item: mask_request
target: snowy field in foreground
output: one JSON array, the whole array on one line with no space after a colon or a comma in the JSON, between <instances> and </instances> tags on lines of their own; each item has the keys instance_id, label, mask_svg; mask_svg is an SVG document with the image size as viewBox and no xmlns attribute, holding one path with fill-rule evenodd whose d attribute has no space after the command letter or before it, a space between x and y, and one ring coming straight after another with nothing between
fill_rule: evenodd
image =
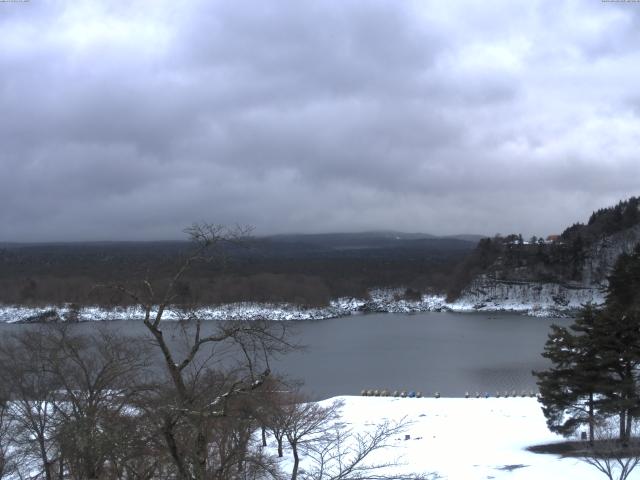
<instances>
[{"instance_id":1,"label":"snowy field in foreground","mask_svg":"<svg viewBox=\"0 0 640 480\"><path fill-rule=\"evenodd\" d=\"M400 469L405 472L436 472L443 478L453 480L497 479L564 480L571 479L592 480L606 478L594 468L577 459L530 453L524 449L532 445L557 441L563 438L548 431L538 400L531 398L452 399L448 398L432 399L351 397L338 397L321 402L324 406L334 400L343 400L342 420L356 431L371 429L386 419L396 421L405 417L414 423L404 432L412 438L405 441L403 435L393 439L394 448L387 449L375 461L400 457L406 465ZM640 478L640 470L633 472L629 479Z\"/></svg>"}]
</instances>

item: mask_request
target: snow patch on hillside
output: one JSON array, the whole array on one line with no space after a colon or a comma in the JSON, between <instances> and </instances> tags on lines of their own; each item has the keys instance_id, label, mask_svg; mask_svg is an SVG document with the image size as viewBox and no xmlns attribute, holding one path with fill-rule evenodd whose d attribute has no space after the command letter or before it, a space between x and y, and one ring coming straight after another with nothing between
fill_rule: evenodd
<instances>
[{"instance_id":1,"label":"snow patch on hillside","mask_svg":"<svg viewBox=\"0 0 640 480\"><path fill-rule=\"evenodd\" d=\"M398 299L404 290L398 289L377 289L370 292L370 299L340 298L332 300L327 307L306 307L285 303L277 303L266 304L249 302L203 307L186 313L176 309L166 309L163 314L163 319L177 321L194 314L209 320L252 320L263 319L279 321L316 320L341 317L360 312L382 312L405 313L428 311L439 311L445 309L444 297L426 295L416 302ZM31 307L2 305L0 309L0 322L24 322L37 321L38 317L54 311L59 319L67 318L71 312L69 305L59 306ZM117 307L111 309L93 306L81 308L77 313L77 320L82 321L98 320L96 321L141 319L145 316L141 307ZM50 314L50 319L56 318ZM153 311L152 316L157 312Z\"/></svg>"}]
</instances>

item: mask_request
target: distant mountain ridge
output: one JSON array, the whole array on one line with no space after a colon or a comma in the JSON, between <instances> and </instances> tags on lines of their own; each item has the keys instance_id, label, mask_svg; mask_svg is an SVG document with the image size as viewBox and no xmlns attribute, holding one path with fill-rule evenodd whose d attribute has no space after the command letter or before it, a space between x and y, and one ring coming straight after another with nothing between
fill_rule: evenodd
<instances>
[{"instance_id":1,"label":"distant mountain ridge","mask_svg":"<svg viewBox=\"0 0 640 480\"><path fill-rule=\"evenodd\" d=\"M465 242L476 243L484 237L481 235L467 234L439 236L425 233L411 233L395 231L366 231L368 232L345 233L341 232L331 233L301 234L282 234L260 237L256 239L279 243L296 243L314 245L329 248L337 248L354 247L367 248L392 247L413 242L416 244L420 241L441 241L456 240Z\"/></svg>"},{"instance_id":2,"label":"distant mountain ridge","mask_svg":"<svg viewBox=\"0 0 640 480\"><path fill-rule=\"evenodd\" d=\"M350 232L295 233L285 233L253 236L252 238L260 240L266 239L276 241L302 241L314 243L337 242L346 240L367 239L411 240L432 238L449 239L455 239L476 242L487 236L478 234L459 234L437 235L419 232L407 232L392 230L370 230L372 231ZM100 246L121 245L177 245L188 243L187 240L83 240L77 241L73 240L63 241L0 241L0 248L12 248L30 246L57 246L80 245Z\"/></svg>"},{"instance_id":3,"label":"distant mountain ridge","mask_svg":"<svg viewBox=\"0 0 640 480\"><path fill-rule=\"evenodd\" d=\"M267 235L259 235L251 238L255 241L261 241L314 244L328 246L336 246L362 243L367 244L391 243L399 241L405 241L429 239L448 239L459 240L476 243L486 236L478 234L467 234L435 235L427 233L394 231L394 230L354 232L301 233L291 233ZM54 241L32 242L0 242L0 248L10 249L28 247L68 247L72 246L101 247L135 246L139 247L150 246L158 247L179 248L189 243L185 240L113 240L107 241L99 240L97 241Z\"/></svg>"}]
</instances>

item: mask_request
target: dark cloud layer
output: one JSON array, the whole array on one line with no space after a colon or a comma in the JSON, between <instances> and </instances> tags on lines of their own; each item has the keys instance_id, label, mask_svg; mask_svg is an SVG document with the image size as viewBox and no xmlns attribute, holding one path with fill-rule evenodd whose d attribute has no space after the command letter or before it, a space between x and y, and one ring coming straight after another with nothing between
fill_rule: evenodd
<instances>
[{"instance_id":1,"label":"dark cloud layer","mask_svg":"<svg viewBox=\"0 0 640 480\"><path fill-rule=\"evenodd\" d=\"M421 2L334 0L311 2L292 0L256 1L59 2L0 3L0 171L0 241L180 238L182 227L194 221L253 224L259 233L393 229L441 234L466 232L548 234L587 217L592 210L638 193L640 174L640 106L636 80L640 77L640 5L574 1Z\"/></svg>"}]
</instances>

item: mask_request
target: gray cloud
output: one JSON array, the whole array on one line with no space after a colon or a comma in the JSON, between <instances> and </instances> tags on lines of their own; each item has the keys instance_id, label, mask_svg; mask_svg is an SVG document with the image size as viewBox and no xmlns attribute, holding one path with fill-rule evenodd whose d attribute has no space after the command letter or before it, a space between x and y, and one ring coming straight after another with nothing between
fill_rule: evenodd
<instances>
[{"instance_id":1,"label":"gray cloud","mask_svg":"<svg viewBox=\"0 0 640 480\"><path fill-rule=\"evenodd\" d=\"M0 240L46 240L179 238L183 227L194 221L255 224L257 233L343 231L386 228L442 234L458 232L548 234L587 217L592 210L638 193L640 132L638 100L640 10L632 4L538 1L525 2L415 2L338 0L321 2L276 1L108 2L60 2L50 1L0 5L3 48L0 52Z\"/></svg>"}]
</instances>

